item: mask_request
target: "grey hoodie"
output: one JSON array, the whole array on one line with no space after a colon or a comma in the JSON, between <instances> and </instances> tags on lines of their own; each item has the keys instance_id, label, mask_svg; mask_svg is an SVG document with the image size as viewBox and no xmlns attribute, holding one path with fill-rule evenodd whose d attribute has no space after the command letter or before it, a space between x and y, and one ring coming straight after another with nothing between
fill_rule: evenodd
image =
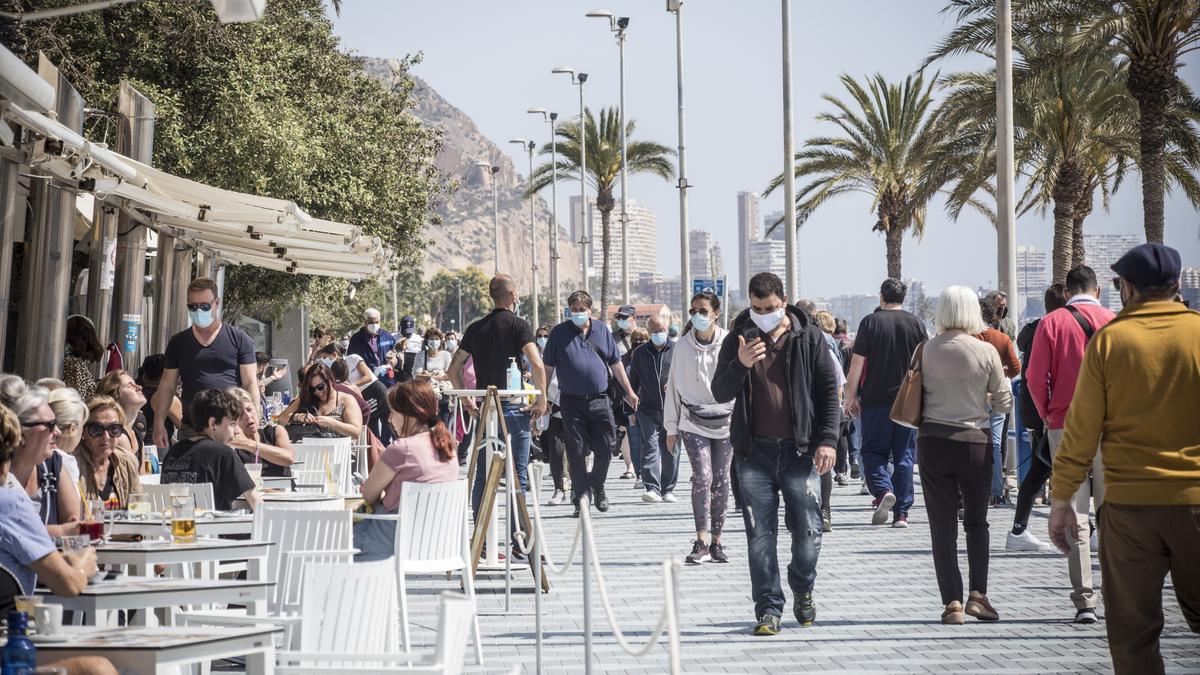
<instances>
[{"instance_id":1,"label":"grey hoodie","mask_svg":"<svg viewBox=\"0 0 1200 675\"><path fill-rule=\"evenodd\" d=\"M664 427L668 435L678 435L680 430L709 438L728 438L730 432L728 423L721 428L715 429L699 426L692 421L684 403L694 406L704 406L705 413L732 412L733 403L719 404L712 396L711 383L716 370L718 356L727 331L717 325L713 341L707 345L699 343L694 330L689 330L675 345L665 397L664 416Z\"/></svg>"}]
</instances>

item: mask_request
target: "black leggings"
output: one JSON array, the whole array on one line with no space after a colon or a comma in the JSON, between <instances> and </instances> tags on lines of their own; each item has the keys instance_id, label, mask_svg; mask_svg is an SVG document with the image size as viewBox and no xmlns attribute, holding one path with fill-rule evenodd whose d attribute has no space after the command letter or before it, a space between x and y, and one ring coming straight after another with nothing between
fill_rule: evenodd
<instances>
[{"instance_id":1,"label":"black leggings","mask_svg":"<svg viewBox=\"0 0 1200 675\"><path fill-rule=\"evenodd\" d=\"M1051 474L1051 466L1048 462L1049 458L1048 438L1044 430L1029 429L1032 449L1029 471L1019 487L1013 523L1013 532L1019 534L1026 529L1035 498L1041 491Z\"/></svg>"},{"instance_id":2,"label":"black leggings","mask_svg":"<svg viewBox=\"0 0 1200 675\"><path fill-rule=\"evenodd\" d=\"M926 436L918 438L918 458L931 537L934 567L943 604L964 599L964 587L958 563L958 522L955 514L961 493L965 511L963 526L965 532L969 575L967 590L987 594L989 547L987 516L993 466L992 450L990 442L972 443Z\"/></svg>"},{"instance_id":3,"label":"black leggings","mask_svg":"<svg viewBox=\"0 0 1200 675\"><path fill-rule=\"evenodd\" d=\"M541 435L540 443L544 454L548 454L551 474L555 490L564 491L564 467L565 441L563 435L563 426L561 417L551 417L547 428Z\"/></svg>"}]
</instances>

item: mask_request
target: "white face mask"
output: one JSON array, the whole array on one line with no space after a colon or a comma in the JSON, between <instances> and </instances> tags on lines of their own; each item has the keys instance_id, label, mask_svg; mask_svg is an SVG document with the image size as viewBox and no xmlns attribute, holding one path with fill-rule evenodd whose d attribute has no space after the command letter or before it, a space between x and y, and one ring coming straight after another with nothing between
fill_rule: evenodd
<instances>
[{"instance_id":1,"label":"white face mask","mask_svg":"<svg viewBox=\"0 0 1200 675\"><path fill-rule=\"evenodd\" d=\"M369 333L373 334L378 334L380 328L380 324L376 322L377 323L370 323L366 326Z\"/></svg>"},{"instance_id":2,"label":"white face mask","mask_svg":"<svg viewBox=\"0 0 1200 675\"><path fill-rule=\"evenodd\" d=\"M435 351L439 350L442 341L434 339L429 341L428 344L429 349Z\"/></svg>"},{"instance_id":3,"label":"white face mask","mask_svg":"<svg viewBox=\"0 0 1200 675\"><path fill-rule=\"evenodd\" d=\"M750 312L750 317L762 333L769 333L775 329L782 321L785 315L785 308L782 307L772 312L765 314L760 314L752 309Z\"/></svg>"}]
</instances>

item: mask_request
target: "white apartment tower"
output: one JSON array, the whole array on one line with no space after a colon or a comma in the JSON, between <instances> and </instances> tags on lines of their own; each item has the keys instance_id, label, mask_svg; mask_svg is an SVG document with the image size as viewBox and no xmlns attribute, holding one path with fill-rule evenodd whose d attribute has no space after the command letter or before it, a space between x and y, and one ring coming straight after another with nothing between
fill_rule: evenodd
<instances>
[{"instance_id":1,"label":"white apartment tower","mask_svg":"<svg viewBox=\"0 0 1200 675\"><path fill-rule=\"evenodd\" d=\"M1126 251L1142 243L1142 237L1134 234L1084 234L1085 264L1096 273L1101 293L1101 303L1114 312L1119 312L1122 307L1119 293L1113 288L1111 280L1115 275L1110 268Z\"/></svg>"},{"instance_id":2,"label":"white apartment tower","mask_svg":"<svg viewBox=\"0 0 1200 675\"><path fill-rule=\"evenodd\" d=\"M760 238L759 194L752 192L739 192L737 196L738 234L738 266L737 271L738 277L734 285L742 290L742 294L748 301L748 295L745 291L746 282L751 275L750 258L750 244Z\"/></svg>"},{"instance_id":3,"label":"white apartment tower","mask_svg":"<svg viewBox=\"0 0 1200 675\"><path fill-rule=\"evenodd\" d=\"M653 211L630 198L627 210L629 231L628 238L630 247L629 268L631 283L635 282L642 273L653 273L657 271L656 254L656 217ZM569 230L572 242L578 247L581 238L582 224L586 223L586 231L590 242L587 250L590 275L598 277L602 268L603 243L602 238L601 215L597 209L594 198L589 198L586 220L581 212L579 196L571 196L570 201L570 225ZM620 210L618 205L611 214L609 276L610 283L619 283L621 276L622 246L620 224Z\"/></svg>"}]
</instances>

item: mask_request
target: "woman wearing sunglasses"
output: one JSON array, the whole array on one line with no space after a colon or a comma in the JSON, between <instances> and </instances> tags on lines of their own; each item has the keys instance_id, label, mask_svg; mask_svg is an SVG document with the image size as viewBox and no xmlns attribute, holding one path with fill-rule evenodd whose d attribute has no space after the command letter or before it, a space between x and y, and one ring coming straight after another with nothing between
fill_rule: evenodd
<instances>
[{"instance_id":1,"label":"woman wearing sunglasses","mask_svg":"<svg viewBox=\"0 0 1200 675\"><path fill-rule=\"evenodd\" d=\"M287 425L299 424L314 425L320 429L320 435L358 438L363 427L362 413L354 400L335 389L335 380L329 367L320 361L306 369L298 398L291 403L279 417L280 424Z\"/></svg>"},{"instance_id":2,"label":"woman wearing sunglasses","mask_svg":"<svg viewBox=\"0 0 1200 675\"><path fill-rule=\"evenodd\" d=\"M21 487L36 507L42 520L51 536L75 535L81 511L81 501L60 455L54 452L55 443L61 435L54 412L48 403L48 392L43 388L29 385L19 377L8 375L0 379L0 403L10 409L18 418L22 432L20 443L16 446L9 472L12 483Z\"/></svg>"},{"instance_id":3,"label":"woman wearing sunglasses","mask_svg":"<svg viewBox=\"0 0 1200 675\"><path fill-rule=\"evenodd\" d=\"M129 373L123 370L114 370L101 379L97 387L97 395L114 399L122 409L125 433L117 439L117 446L133 455L139 467L143 466L146 459L144 451L144 442L146 423L142 410L147 400L142 388Z\"/></svg>"},{"instance_id":4,"label":"woman wearing sunglasses","mask_svg":"<svg viewBox=\"0 0 1200 675\"><path fill-rule=\"evenodd\" d=\"M125 508L131 495L142 493L137 462L132 454L120 448L118 440L126 434L126 422L124 410L113 398L97 395L88 401L88 418L84 425L81 443L75 452L79 462L85 498L107 501L115 495L120 508Z\"/></svg>"},{"instance_id":5,"label":"woman wearing sunglasses","mask_svg":"<svg viewBox=\"0 0 1200 675\"><path fill-rule=\"evenodd\" d=\"M238 431L227 444L236 451L243 464L261 463L263 477L288 477L292 475L290 467L295 460L295 450L285 429L281 426L271 423L261 426L255 403L251 395L239 386L226 390L241 402L242 414L238 421Z\"/></svg>"}]
</instances>

